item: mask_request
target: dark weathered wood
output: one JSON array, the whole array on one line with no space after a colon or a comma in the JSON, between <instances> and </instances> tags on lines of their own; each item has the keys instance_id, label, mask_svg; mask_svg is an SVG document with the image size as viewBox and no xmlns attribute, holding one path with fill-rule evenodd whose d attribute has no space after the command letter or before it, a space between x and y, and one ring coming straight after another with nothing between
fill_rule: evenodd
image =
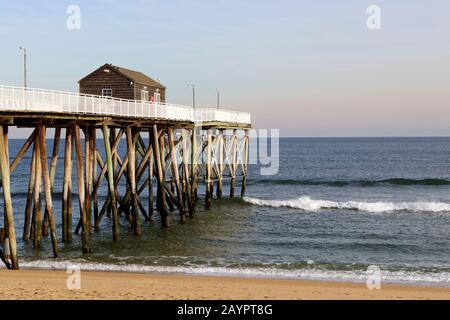
<instances>
[{"instance_id":1,"label":"dark weathered wood","mask_svg":"<svg viewBox=\"0 0 450 320\"><path fill-rule=\"evenodd\" d=\"M50 176L47 159L46 142L46 128L44 124L40 124L38 128L39 128L39 135L38 133L40 144L42 172L44 184L44 191L45 195L46 209L50 231L54 259L59 256L56 229L53 213L52 197Z\"/></svg>"},{"instance_id":2,"label":"dark weathered wood","mask_svg":"<svg viewBox=\"0 0 450 320\"><path fill-rule=\"evenodd\" d=\"M25 241L29 240L30 236L31 220L31 213L33 205L33 195L35 183L35 154L34 147L33 147L31 164L30 165L30 173L28 186L26 206L25 207L25 212L23 232L23 240ZM34 133L34 139L36 135Z\"/></svg>"},{"instance_id":3,"label":"dark weathered wood","mask_svg":"<svg viewBox=\"0 0 450 320\"><path fill-rule=\"evenodd\" d=\"M194 126L192 129L191 142L191 185L192 189L191 196L192 207L195 207L195 204L197 200L197 146L197 133L198 127ZM191 215L192 217L192 213L191 211Z\"/></svg>"},{"instance_id":4,"label":"dark weathered wood","mask_svg":"<svg viewBox=\"0 0 450 320\"><path fill-rule=\"evenodd\" d=\"M156 166L157 170L158 198L158 209L160 213L161 219L162 228L169 227L169 222L168 215L166 209L166 201L164 189L165 180L164 177L162 159L164 158L164 154L161 155L160 140L159 136L160 132L158 129L156 124L153 125L153 137L152 141L153 145L153 152Z\"/></svg>"},{"instance_id":5,"label":"dark weathered wood","mask_svg":"<svg viewBox=\"0 0 450 320\"><path fill-rule=\"evenodd\" d=\"M83 167L83 161L81 140L80 133L80 128L78 124L75 124L74 129L76 152L77 174L77 179L79 199L80 214L82 222L82 253L90 253L90 238L89 225L87 224L87 220L85 203L85 179Z\"/></svg>"},{"instance_id":6,"label":"dark weathered wood","mask_svg":"<svg viewBox=\"0 0 450 320\"><path fill-rule=\"evenodd\" d=\"M50 176L51 192L53 192L54 177L56 173L58 154L59 149L60 137L61 128L57 127L55 131L53 142L52 160L51 161ZM42 232L43 236L48 236L49 232L49 222L48 211L47 207L45 208L44 221L42 227ZM41 153L42 151L42 146L41 148Z\"/></svg>"},{"instance_id":7,"label":"dark weathered wood","mask_svg":"<svg viewBox=\"0 0 450 320\"><path fill-rule=\"evenodd\" d=\"M112 229L113 235L113 239L116 241L120 240L120 233L118 217L116 203L116 196L114 182L114 175L112 157L108 128L105 124L102 128L103 129L103 133L105 149L106 157L107 169L108 177L109 197L111 200L111 205L113 221L113 225Z\"/></svg>"},{"instance_id":8,"label":"dark weathered wood","mask_svg":"<svg viewBox=\"0 0 450 320\"><path fill-rule=\"evenodd\" d=\"M249 131L245 129L244 146L244 150L243 169L243 175L241 189L241 197L245 197L246 189L246 185L248 172L249 150Z\"/></svg>"},{"instance_id":9,"label":"dark weathered wood","mask_svg":"<svg viewBox=\"0 0 450 320\"><path fill-rule=\"evenodd\" d=\"M92 208L91 196L92 178L92 154L93 156L92 149L91 128L86 126L83 130L84 134L85 150L85 200L86 222L89 227L89 232L91 232ZM79 232L83 225L81 216L75 229L75 234L79 235Z\"/></svg>"},{"instance_id":10,"label":"dark weathered wood","mask_svg":"<svg viewBox=\"0 0 450 320\"><path fill-rule=\"evenodd\" d=\"M84 131L85 139L85 201L86 221L87 229L90 234L91 229L92 205L91 198L92 176L92 148L91 150L92 143L91 132L90 127L85 127Z\"/></svg>"},{"instance_id":11,"label":"dark weathered wood","mask_svg":"<svg viewBox=\"0 0 450 320\"><path fill-rule=\"evenodd\" d=\"M4 124L2 124L3 132L3 143L4 141L6 160L9 168L10 161L9 156L9 129L8 125ZM5 237L8 238L8 234L9 230L8 224L7 213L6 202L4 202L3 205L4 211L3 209L4 220L3 218L4 223Z\"/></svg>"},{"instance_id":12,"label":"dark weathered wood","mask_svg":"<svg viewBox=\"0 0 450 320\"><path fill-rule=\"evenodd\" d=\"M75 128L71 127L71 135L72 139L70 153L70 157L71 161L70 166L70 178L68 187L69 187L68 191L68 195L67 226L67 237L68 241L72 241L73 234L72 229L72 208L73 210L72 201L72 187L73 189L72 182L73 160L73 151L75 147L75 140L74 129Z\"/></svg>"},{"instance_id":13,"label":"dark weathered wood","mask_svg":"<svg viewBox=\"0 0 450 320\"><path fill-rule=\"evenodd\" d=\"M112 96L120 99L137 100L141 100L141 91L144 90L148 92L148 98L152 97L157 89L159 93L161 102L165 102L165 87L155 81L150 79L144 75L138 73L138 72L125 69L107 64L105 64L83 78L79 82L81 93L95 95L102 95L102 89L108 87L112 89ZM107 68L108 72L103 71Z\"/></svg>"},{"instance_id":14,"label":"dark weathered wood","mask_svg":"<svg viewBox=\"0 0 450 320\"><path fill-rule=\"evenodd\" d=\"M41 248L42 236L42 213L40 193L42 181L42 176L40 150L40 144L39 139L36 135L34 146L35 145L34 151L35 153L35 176L34 197L33 220L33 240L34 248L37 249Z\"/></svg>"},{"instance_id":15,"label":"dark weathered wood","mask_svg":"<svg viewBox=\"0 0 450 320\"><path fill-rule=\"evenodd\" d=\"M91 147L93 155L91 160L92 162L92 171L91 188L93 205L94 223L98 218L99 211L98 207L99 203L98 202L97 192L94 189L97 176L97 168L98 170L97 160L99 155L96 144L96 128L92 126L92 131L91 135L92 141L92 145Z\"/></svg>"},{"instance_id":16,"label":"dark weathered wood","mask_svg":"<svg viewBox=\"0 0 450 320\"><path fill-rule=\"evenodd\" d=\"M53 192L54 183L57 170L57 165L59 152L59 148L61 135L61 128L56 126L55 130L53 144L52 156L50 172L50 177L52 192Z\"/></svg>"},{"instance_id":17,"label":"dark weathered wood","mask_svg":"<svg viewBox=\"0 0 450 320\"><path fill-rule=\"evenodd\" d=\"M171 158L172 177L173 177L178 199L178 203L180 204L180 219L182 222L186 220L187 213L184 207L184 204L182 190L180 183L180 178L178 169L178 165L175 146L174 143L173 131L171 127L168 127L167 131L168 137L168 142L170 150Z\"/></svg>"},{"instance_id":18,"label":"dark weathered wood","mask_svg":"<svg viewBox=\"0 0 450 320\"><path fill-rule=\"evenodd\" d=\"M216 193L217 198L220 199L222 198L223 190L222 192L223 186L223 172L224 168L223 163L224 160L223 155L223 147L224 149L223 140L223 131L221 130L220 129L217 144L218 142L218 153L219 151L218 158L218 179Z\"/></svg>"},{"instance_id":19,"label":"dark weathered wood","mask_svg":"<svg viewBox=\"0 0 450 320\"><path fill-rule=\"evenodd\" d=\"M103 161L99 152L97 152L97 159L102 168L101 172L94 186L94 194L96 194L101 183L107 171L107 164L102 162ZM114 159L116 159L117 147L124 132L124 130L122 129L111 144L112 144L111 150L112 156L112 162L114 163ZM96 220L95 225L96 229L97 228L102 216L101 212ZM108 210L112 209L109 202L107 209ZM113 166L113 171L115 171L114 165ZM109 194L109 188L108 190L108 196Z\"/></svg>"},{"instance_id":20,"label":"dark weathered wood","mask_svg":"<svg viewBox=\"0 0 450 320\"><path fill-rule=\"evenodd\" d=\"M113 126L111 129L110 127L110 143L112 151L112 163L113 177L117 176L116 175L117 158L117 154L114 147L116 139L116 130ZM112 208L111 204L109 204L107 209L107 213L108 217L111 217L112 212ZM119 133L120 136L124 133L123 128L121 133ZM120 139L117 143L116 147L117 147L120 141ZM109 193L109 188L108 191Z\"/></svg>"},{"instance_id":21,"label":"dark weathered wood","mask_svg":"<svg viewBox=\"0 0 450 320\"><path fill-rule=\"evenodd\" d=\"M94 168L96 165L96 160L95 151L96 145L95 141L96 135L96 130L95 126L90 126L88 130L89 130L89 158L86 160L89 164L88 178L88 182L89 204L90 208L88 217L89 227L91 231L92 223L93 207L94 201L93 196L94 174Z\"/></svg>"},{"instance_id":22,"label":"dark weathered wood","mask_svg":"<svg viewBox=\"0 0 450 320\"><path fill-rule=\"evenodd\" d=\"M63 191L62 202L62 237L63 241L69 241L71 237L71 230L69 227L69 218L71 221L71 217L69 217L69 211L72 206L71 199L72 172L72 149L73 131L72 127L67 127L66 131L64 161Z\"/></svg>"},{"instance_id":23,"label":"dark weathered wood","mask_svg":"<svg viewBox=\"0 0 450 320\"><path fill-rule=\"evenodd\" d=\"M175 201L176 203L175 196L171 197L171 189L167 187L166 172L167 168L166 163L168 160L170 155L168 153L166 156L166 141L165 137L166 131L164 128L161 132L162 133L159 137L159 142L161 161L162 171L163 177L162 182L163 180L162 196L165 200L170 211L172 213L175 209ZM163 191L166 190L166 192Z\"/></svg>"},{"instance_id":24,"label":"dark weathered wood","mask_svg":"<svg viewBox=\"0 0 450 320\"><path fill-rule=\"evenodd\" d=\"M237 159L237 138L236 133L237 135L237 130L233 130L232 143L232 160L231 171L230 192L230 198L233 198L235 193L235 185L236 175L237 163L236 165Z\"/></svg>"},{"instance_id":25,"label":"dark weathered wood","mask_svg":"<svg viewBox=\"0 0 450 320\"><path fill-rule=\"evenodd\" d=\"M130 183L131 201L132 211L133 215L133 219L134 231L135 235L141 235L142 233L141 228L141 224L139 212L138 197L137 193L136 180L136 161L135 156L136 158L136 152L135 143L133 140L134 133L131 127L127 127L127 135L126 133L127 140L128 162L128 175Z\"/></svg>"},{"instance_id":26,"label":"dark weathered wood","mask_svg":"<svg viewBox=\"0 0 450 320\"><path fill-rule=\"evenodd\" d=\"M19 265L18 261L17 250L16 238L14 224L14 218L11 195L10 184L9 156L8 146L5 142L4 128L2 126L0 129L0 158L1 172L3 187L3 194L5 206L5 220L7 223L7 232L9 240L10 249L11 255L11 264L13 269L19 269Z\"/></svg>"},{"instance_id":27,"label":"dark weathered wood","mask_svg":"<svg viewBox=\"0 0 450 320\"><path fill-rule=\"evenodd\" d=\"M211 146L212 142L211 135L210 131L208 130L207 136L206 155L206 173L205 186L206 190L205 197L205 207L206 209L210 209L211 205L211 192L212 194L211 187Z\"/></svg>"},{"instance_id":28,"label":"dark weathered wood","mask_svg":"<svg viewBox=\"0 0 450 320\"><path fill-rule=\"evenodd\" d=\"M187 131L186 129L182 129L182 154L183 164L182 162L183 170L183 183L185 190L185 196L189 214L192 218L195 212L195 208L191 199L192 195L192 188L189 171L189 160L187 142Z\"/></svg>"},{"instance_id":29,"label":"dark weathered wood","mask_svg":"<svg viewBox=\"0 0 450 320\"><path fill-rule=\"evenodd\" d=\"M148 163L148 198L149 196L148 204L148 215L150 219L154 214L154 200L153 187L153 183L154 163L153 156L150 156ZM151 130L149 130L149 144L148 149L151 149L153 155L153 147Z\"/></svg>"}]
</instances>

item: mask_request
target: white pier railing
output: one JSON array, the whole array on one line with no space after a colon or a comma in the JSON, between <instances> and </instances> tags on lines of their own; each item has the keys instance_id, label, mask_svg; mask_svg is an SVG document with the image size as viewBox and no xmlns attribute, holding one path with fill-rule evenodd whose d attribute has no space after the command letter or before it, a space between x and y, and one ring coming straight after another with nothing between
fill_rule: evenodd
<instances>
[{"instance_id":1,"label":"white pier railing","mask_svg":"<svg viewBox=\"0 0 450 320\"><path fill-rule=\"evenodd\" d=\"M245 112L241 112L208 108L197 109L195 110L187 106L163 103L151 103L134 100L127 100L52 90L6 86L0 85L0 111L54 113L115 116L116 117L154 119L195 122L221 122L241 124L250 124L250 114Z\"/></svg>"}]
</instances>

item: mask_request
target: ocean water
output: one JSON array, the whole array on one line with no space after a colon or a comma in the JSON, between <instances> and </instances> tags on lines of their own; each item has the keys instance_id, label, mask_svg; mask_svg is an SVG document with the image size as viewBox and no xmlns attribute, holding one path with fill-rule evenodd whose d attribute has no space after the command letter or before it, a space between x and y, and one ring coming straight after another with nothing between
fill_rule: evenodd
<instances>
[{"instance_id":1,"label":"ocean water","mask_svg":"<svg viewBox=\"0 0 450 320\"><path fill-rule=\"evenodd\" d=\"M198 274L231 275L345 281L365 281L368 266L375 265L380 268L382 281L403 283L428 284L450 287L450 138L282 138L280 142L280 170L275 176L261 176L259 166L251 165L246 198L213 200L212 209L206 212L200 199L196 217L184 224L179 223L176 210L171 214L172 226L168 229L161 229L157 213L153 221L144 223L142 236L136 238L126 220L121 221L121 242L112 242L111 221L107 218L102 220L101 230L92 234L93 253L88 256L81 254L79 235L70 243L60 243L61 259L52 259L50 238L45 239L41 251L34 250L31 243L19 241L20 262L22 267L63 268L71 264L79 264L82 269L148 272L177 272ZM17 233L21 236L26 195L30 153L13 174L12 187ZM54 208L60 234L62 163L60 159L54 195ZM12 140L10 144L12 158L24 141ZM78 218L77 203L74 196L74 226ZM148 198L144 195L143 200L146 206Z\"/></svg>"}]
</instances>

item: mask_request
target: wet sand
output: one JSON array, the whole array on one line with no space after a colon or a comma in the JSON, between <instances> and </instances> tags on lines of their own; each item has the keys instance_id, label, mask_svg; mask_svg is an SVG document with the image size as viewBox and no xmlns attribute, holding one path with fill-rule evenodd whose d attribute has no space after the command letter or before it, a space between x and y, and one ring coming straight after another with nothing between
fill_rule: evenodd
<instances>
[{"instance_id":1,"label":"wet sand","mask_svg":"<svg viewBox=\"0 0 450 320\"><path fill-rule=\"evenodd\" d=\"M382 285L381 290L368 290L365 284L313 281L258 278L246 278L215 276L204 276L169 274L148 274L117 272L99 272L81 271L81 290L68 290L67 285L67 280L70 275L63 271L39 270L30 270L10 271L2 269L0 273L0 299L139 299L284 299L440 299L450 299L450 288L445 288L405 285Z\"/></svg>"}]
</instances>

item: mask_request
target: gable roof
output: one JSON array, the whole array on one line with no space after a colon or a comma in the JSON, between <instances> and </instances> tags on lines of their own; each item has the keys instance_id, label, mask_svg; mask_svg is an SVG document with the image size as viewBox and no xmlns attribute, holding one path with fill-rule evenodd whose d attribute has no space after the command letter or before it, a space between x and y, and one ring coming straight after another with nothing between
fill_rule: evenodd
<instances>
[{"instance_id":1,"label":"gable roof","mask_svg":"<svg viewBox=\"0 0 450 320\"><path fill-rule=\"evenodd\" d=\"M143 73L138 71L131 70L126 68L115 66L111 64L106 63L106 64L97 69L91 73L80 80L78 81L80 82L87 78L94 73L104 68L109 68L121 74L133 82L149 86L163 89L167 88L159 82L149 77Z\"/></svg>"}]
</instances>

